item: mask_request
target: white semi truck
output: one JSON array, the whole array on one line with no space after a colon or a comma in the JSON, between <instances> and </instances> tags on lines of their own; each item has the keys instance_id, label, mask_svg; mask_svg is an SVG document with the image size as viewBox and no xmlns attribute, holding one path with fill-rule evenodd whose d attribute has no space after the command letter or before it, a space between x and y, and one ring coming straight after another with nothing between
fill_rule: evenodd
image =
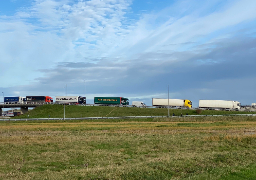
<instances>
[{"instance_id":1,"label":"white semi truck","mask_svg":"<svg viewBox=\"0 0 256 180\"><path fill-rule=\"evenodd\" d=\"M240 110L241 106L240 102L236 101L228 100L199 100L199 108L210 109L217 109L234 110Z\"/></svg>"},{"instance_id":2,"label":"white semi truck","mask_svg":"<svg viewBox=\"0 0 256 180\"><path fill-rule=\"evenodd\" d=\"M144 102L140 101L132 101L132 106L137 107L145 107L146 105Z\"/></svg>"},{"instance_id":3,"label":"white semi truck","mask_svg":"<svg viewBox=\"0 0 256 180\"><path fill-rule=\"evenodd\" d=\"M55 103L58 104L86 104L86 97L78 96L56 96L55 99Z\"/></svg>"},{"instance_id":4,"label":"white semi truck","mask_svg":"<svg viewBox=\"0 0 256 180\"><path fill-rule=\"evenodd\" d=\"M192 108L192 101L185 99L169 99L169 102L168 99L152 98L152 106L165 107L167 107L169 105L171 107L181 107Z\"/></svg>"}]
</instances>

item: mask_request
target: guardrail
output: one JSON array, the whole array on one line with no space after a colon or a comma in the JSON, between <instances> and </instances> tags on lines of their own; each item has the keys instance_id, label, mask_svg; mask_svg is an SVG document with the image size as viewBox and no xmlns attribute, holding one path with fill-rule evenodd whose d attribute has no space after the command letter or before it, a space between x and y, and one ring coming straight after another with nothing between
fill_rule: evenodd
<instances>
[{"instance_id":1,"label":"guardrail","mask_svg":"<svg viewBox=\"0 0 256 180\"><path fill-rule=\"evenodd\" d=\"M16 119L4 118L0 118L0 121L27 121L44 120L91 120L108 119L126 119L143 118L167 118L169 117L167 116L124 116L120 117L90 117L72 118L37 118L28 118ZM195 117L213 117L230 116L256 116L256 114L228 114L226 115L189 115L175 116L171 116L168 118L178 118Z\"/></svg>"}]
</instances>

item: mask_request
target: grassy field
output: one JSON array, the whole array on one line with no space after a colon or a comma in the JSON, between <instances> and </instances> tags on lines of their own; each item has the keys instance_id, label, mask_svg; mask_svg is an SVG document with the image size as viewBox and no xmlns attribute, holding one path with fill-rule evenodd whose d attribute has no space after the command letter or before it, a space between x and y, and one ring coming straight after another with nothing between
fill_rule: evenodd
<instances>
[{"instance_id":1,"label":"grassy field","mask_svg":"<svg viewBox=\"0 0 256 180\"><path fill-rule=\"evenodd\" d=\"M72 105L70 106L65 106L65 117L68 118L94 117L111 117L134 116L167 116L169 110L165 108L147 108L125 107L117 107L95 106L80 106ZM52 118L63 118L64 110L63 105L46 105L35 108L34 110L30 111L26 114L18 116L14 118L27 118L29 114L29 118L48 118L49 116ZM180 116L181 114L186 115L186 114L191 115L195 115L199 114L204 115L222 115L237 114L241 114L256 113L256 112L251 112L229 111L223 111L205 110L198 112L197 110L183 109L170 109L169 111L170 115L176 114L174 116Z\"/></svg>"},{"instance_id":2,"label":"grassy field","mask_svg":"<svg viewBox=\"0 0 256 180\"><path fill-rule=\"evenodd\" d=\"M142 179L162 180L167 179L222 179L227 180L256 179L256 117L226 117L171 118L120 120L119 121L103 120L97 122L93 121L66 121L0 122L0 179Z\"/></svg>"}]
</instances>

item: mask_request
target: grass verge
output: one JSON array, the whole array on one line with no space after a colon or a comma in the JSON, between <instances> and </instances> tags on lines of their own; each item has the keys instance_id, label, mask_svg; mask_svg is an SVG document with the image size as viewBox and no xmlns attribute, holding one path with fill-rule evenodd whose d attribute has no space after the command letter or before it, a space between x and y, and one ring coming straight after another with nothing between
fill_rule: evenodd
<instances>
[{"instance_id":1,"label":"grass verge","mask_svg":"<svg viewBox=\"0 0 256 180\"><path fill-rule=\"evenodd\" d=\"M167 118L155 119L153 121L137 119L130 121L102 121L94 122L90 121L56 122L4 122L0 123L0 146L1 150L0 159L0 179L162 179L254 179L256 173L255 169L256 165L255 161L256 155L256 128L255 117L249 117L245 119L241 117L207 117L203 118L175 118L176 121Z\"/></svg>"},{"instance_id":2,"label":"grass verge","mask_svg":"<svg viewBox=\"0 0 256 180\"><path fill-rule=\"evenodd\" d=\"M126 107L119 107L97 106L85 106L71 105L69 106L65 106L65 117L68 118L94 117L112 117L135 116L168 116L168 108L148 108ZM43 106L39 106L25 114L13 118L29 118L43 118L63 118L64 114L64 105L45 105ZM256 113L256 112L252 112L230 111L221 111L207 110L200 111L200 115L220 115L241 114ZM169 112L171 116L174 114L174 116L189 115L196 115L198 114L197 110L185 109L170 109Z\"/></svg>"}]
</instances>

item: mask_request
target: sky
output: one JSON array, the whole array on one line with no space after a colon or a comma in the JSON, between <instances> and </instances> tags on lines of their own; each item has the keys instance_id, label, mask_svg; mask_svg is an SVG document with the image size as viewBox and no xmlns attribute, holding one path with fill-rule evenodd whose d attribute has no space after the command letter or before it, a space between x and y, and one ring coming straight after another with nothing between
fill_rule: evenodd
<instances>
[{"instance_id":1,"label":"sky","mask_svg":"<svg viewBox=\"0 0 256 180\"><path fill-rule=\"evenodd\" d=\"M52 97L65 95L72 96L86 96L88 104L93 104L93 97L100 96L126 97L131 101L142 101L151 107L153 98L168 98L181 99L190 99L193 103L193 107L198 107L199 99L220 100L232 100L239 101L243 105L249 105L256 102L256 10L256 0L113 0L5 0L0 2L0 89L2 96L20 96L43 95Z\"/></svg>"}]
</instances>

